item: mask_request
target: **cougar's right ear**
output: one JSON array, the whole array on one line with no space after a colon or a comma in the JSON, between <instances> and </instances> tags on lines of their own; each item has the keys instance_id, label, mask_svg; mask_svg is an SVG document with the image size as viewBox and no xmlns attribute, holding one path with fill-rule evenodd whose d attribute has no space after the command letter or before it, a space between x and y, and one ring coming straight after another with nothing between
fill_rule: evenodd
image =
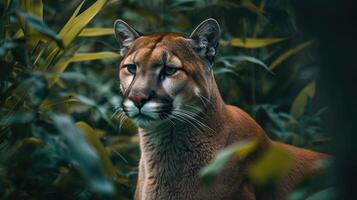
<instances>
[{"instance_id":1,"label":"cougar's right ear","mask_svg":"<svg viewBox=\"0 0 357 200\"><path fill-rule=\"evenodd\" d=\"M191 33L190 37L194 43L194 48L198 54L212 63L215 56L218 45L218 42L220 38L220 27L218 23L215 19L211 18L209 18L200 23L192 33Z\"/></svg>"},{"instance_id":2,"label":"cougar's right ear","mask_svg":"<svg viewBox=\"0 0 357 200\"><path fill-rule=\"evenodd\" d=\"M121 49L120 50L120 54L124 55L128 50L131 44L138 38L142 35L141 33L137 31L125 22L122 20L119 19L114 22L114 30L116 39L119 43Z\"/></svg>"}]
</instances>

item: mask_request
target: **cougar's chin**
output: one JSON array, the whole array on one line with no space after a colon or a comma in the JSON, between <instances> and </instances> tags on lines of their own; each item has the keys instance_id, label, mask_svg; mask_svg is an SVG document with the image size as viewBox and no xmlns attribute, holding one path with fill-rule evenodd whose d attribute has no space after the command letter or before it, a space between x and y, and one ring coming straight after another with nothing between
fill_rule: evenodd
<instances>
[{"instance_id":1,"label":"cougar's chin","mask_svg":"<svg viewBox=\"0 0 357 200\"><path fill-rule=\"evenodd\" d=\"M133 102L129 100L128 100L123 103L123 108L127 116L132 119L135 124L141 128L147 128L159 125L160 124L164 121L166 115L170 112L171 112L171 108L165 104L155 102L151 102L145 103L143 107L139 109L135 106Z\"/></svg>"}]
</instances>

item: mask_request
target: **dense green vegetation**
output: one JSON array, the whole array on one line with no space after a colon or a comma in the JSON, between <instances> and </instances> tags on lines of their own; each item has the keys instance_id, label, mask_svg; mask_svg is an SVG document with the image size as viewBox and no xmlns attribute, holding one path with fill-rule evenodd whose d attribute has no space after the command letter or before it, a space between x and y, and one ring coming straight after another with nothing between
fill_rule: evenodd
<instances>
[{"instance_id":1,"label":"dense green vegetation","mask_svg":"<svg viewBox=\"0 0 357 200\"><path fill-rule=\"evenodd\" d=\"M218 20L222 28L222 38L214 70L221 93L226 102L240 107L250 113L262 126L271 138L298 146L323 152L329 152L330 140L329 132L323 125L328 108L319 101L319 86L316 82L319 63L316 40L313 36L306 34L298 27L292 5L287 1L243 0L239 1L219 0L159 0L141 1L97 0L87 1L5 0L0 3L1 16L0 27L0 199L7 199L131 199L135 188L139 151L135 125L118 117L115 111L121 101L117 68L120 57L111 26L116 18L121 18L143 33L163 31L191 32L196 25L204 19L212 17ZM289 165L284 153L274 151L254 167L258 170L253 173L259 182L267 185L280 176L276 174L284 171ZM324 175L308 181L293 193L289 199L333 199L334 190ZM244 153L255 145L248 142L227 151ZM215 162L203 174L213 176L219 174L219 163ZM273 161L276 165L271 167Z\"/></svg>"}]
</instances>

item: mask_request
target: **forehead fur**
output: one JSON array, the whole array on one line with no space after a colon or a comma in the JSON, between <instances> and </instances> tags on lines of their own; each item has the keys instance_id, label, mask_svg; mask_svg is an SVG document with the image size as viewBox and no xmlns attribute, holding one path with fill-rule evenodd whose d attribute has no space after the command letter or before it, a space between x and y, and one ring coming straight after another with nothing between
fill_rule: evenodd
<instances>
[{"instance_id":1,"label":"forehead fur","mask_svg":"<svg viewBox=\"0 0 357 200\"><path fill-rule=\"evenodd\" d=\"M135 59L136 62L138 58L141 60L144 58L151 58L151 62L155 56L158 60L163 56L163 52L167 51L171 57L176 57L181 60L183 65L186 69L191 70L188 68L194 67L198 67L197 62L200 58L193 49L190 43L190 39L186 35L179 33L157 33L153 34L147 35L142 36L135 40L131 47L127 53L123 60L130 60ZM161 55L154 55L159 54Z\"/></svg>"}]
</instances>

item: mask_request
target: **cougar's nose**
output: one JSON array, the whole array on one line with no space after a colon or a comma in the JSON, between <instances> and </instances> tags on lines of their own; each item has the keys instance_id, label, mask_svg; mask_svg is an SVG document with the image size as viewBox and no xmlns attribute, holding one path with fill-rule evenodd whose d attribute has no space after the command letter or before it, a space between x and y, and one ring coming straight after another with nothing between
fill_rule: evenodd
<instances>
[{"instance_id":1,"label":"cougar's nose","mask_svg":"<svg viewBox=\"0 0 357 200\"><path fill-rule=\"evenodd\" d=\"M131 94L128 96L128 100L129 99L134 102L135 106L140 109L149 99L149 96L141 93L137 93L135 94Z\"/></svg>"}]
</instances>

